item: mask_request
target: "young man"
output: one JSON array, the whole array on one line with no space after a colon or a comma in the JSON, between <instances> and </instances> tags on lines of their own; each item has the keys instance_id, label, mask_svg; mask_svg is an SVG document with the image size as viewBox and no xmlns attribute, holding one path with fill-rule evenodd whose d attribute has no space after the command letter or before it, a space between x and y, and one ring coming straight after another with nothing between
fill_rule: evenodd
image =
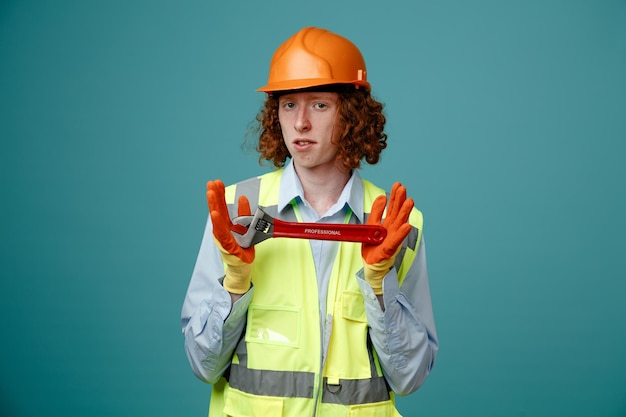
<instances>
[{"instance_id":1,"label":"young man","mask_svg":"<svg viewBox=\"0 0 626 417\"><path fill-rule=\"evenodd\" d=\"M213 385L209 416L398 416L393 394L406 395L419 389L432 369L438 347L429 289L421 214L406 196L406 189L396 182L388 199L385 191L360 178L357 170L362 160L375 165L387 143L381 104L372 98L362 54L349 40L321 28L304 28L290 38L274 53L267 85L258 90L268 94L265 105L258 117L260 134L258 148L262 160L272 161L277 170L226 188L219 179L206 184L210 216L182 311L182 322L186 351L194 373L201 379ZM283 238L272 238L245 249L235 242L232 217L252 214L258 207L282 221L382 225L387 233L381 244Z\"/></svg>"}]
</instances>

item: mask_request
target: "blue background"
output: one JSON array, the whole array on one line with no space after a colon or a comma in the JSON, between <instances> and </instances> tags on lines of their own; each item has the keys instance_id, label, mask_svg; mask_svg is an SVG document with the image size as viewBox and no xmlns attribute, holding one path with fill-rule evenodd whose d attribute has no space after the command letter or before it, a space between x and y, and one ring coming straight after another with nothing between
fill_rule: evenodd
<instances>
[{"instance_id":1,"label":"blue background","mask_svg":"<svg viewBox=\"0 0 626 417\"><path fill-rule=\"evenodd\" d=\"M254 152L240 146L264 96L254 90L265 83L270 58L277 45L305 25L326 27L353 40L365 55L374 95L387 105L389 145L379 166L363 168L363 176L387 188L401 179L425 215L432 293L441 347L434 373L416 394L397 400L404 416L626 416L626 264L625 260L626 208L626 1L608 1L315 1L5 1L0 2L0 123L1 151L0 414L4 416L204 416L211 387L195 379L184 356L179 314L206 220L205 181L218 177L229 183L265 172Z\"/></svg>"}]
</instances>

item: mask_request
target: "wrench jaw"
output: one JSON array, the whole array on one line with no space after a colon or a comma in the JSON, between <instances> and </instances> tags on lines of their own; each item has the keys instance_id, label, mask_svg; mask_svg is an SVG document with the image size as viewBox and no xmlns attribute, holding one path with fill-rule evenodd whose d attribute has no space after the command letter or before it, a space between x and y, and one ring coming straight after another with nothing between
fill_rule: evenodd
<instances>
[{"instance_id":1,"label":"wrench jaw","mask_svg":"<svg viewBox=\"0 0 626 417\"><path fill-rule=\"evenodd\" d=\"M245 234L240 234L232 229L231 232L234 237L236 242L243 248L247 248L255 245L263 241L272 237L274 226L272 217L259 208L258 207L254 215L255 216L241 216L235 218L231 221L235 224L246 226L248 229Z\"/></svg>"}]
</instances>

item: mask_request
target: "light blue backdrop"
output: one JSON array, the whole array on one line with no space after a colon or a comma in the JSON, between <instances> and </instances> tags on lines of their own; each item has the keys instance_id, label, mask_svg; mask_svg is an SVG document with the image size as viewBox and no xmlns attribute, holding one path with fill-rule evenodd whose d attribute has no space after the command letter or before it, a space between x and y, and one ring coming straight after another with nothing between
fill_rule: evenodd
<instances>
[{"instance_id":1,"label":"light blue backdrop","mask_svg":"<svg viewBox=\"0 0 626 417\"><path fill-rule=\"evenodd\" d=\"M179 324L180 309L206 220L205 181L218 177L229 183L267 171L256 164L256 155L239 147L264 97L254 90L265 82L270 56L280 43L304 25L324 26L355 41L365 55L374 94L387 105L389 145L379 166L364 168L363 175L386 188L401 179L424 213L432 293L441 346L435 370L420 392L398 401L404 416L626 416L626 270L625 266L626 10L625 1L316 1L5 1L0 2L1 272L0 415L7 416L204 416L211 387L195 379L186 361Z\"/></svg>"}]
</instances>

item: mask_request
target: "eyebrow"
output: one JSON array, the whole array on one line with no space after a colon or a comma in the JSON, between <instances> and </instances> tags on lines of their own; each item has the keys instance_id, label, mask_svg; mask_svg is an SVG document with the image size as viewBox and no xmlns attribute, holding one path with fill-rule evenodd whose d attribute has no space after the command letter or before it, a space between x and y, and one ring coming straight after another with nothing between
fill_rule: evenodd
<instances>
[{"instance_id":1,"label":"eyebrow","mask_svg":"<svg viewBox=\"0 0 626 417\"><path fill-rule=\"evenodd\" d=\"M338 97L337 96L333 96L334 92L314 92L316 93L310 96L309 95L309 100L326 99L338 99ZM297 93L289 93L279 96L279 100L283 99L287 99L288 100L293 99L292 95L299 94Z\"/></svg>"}]
</instances>

